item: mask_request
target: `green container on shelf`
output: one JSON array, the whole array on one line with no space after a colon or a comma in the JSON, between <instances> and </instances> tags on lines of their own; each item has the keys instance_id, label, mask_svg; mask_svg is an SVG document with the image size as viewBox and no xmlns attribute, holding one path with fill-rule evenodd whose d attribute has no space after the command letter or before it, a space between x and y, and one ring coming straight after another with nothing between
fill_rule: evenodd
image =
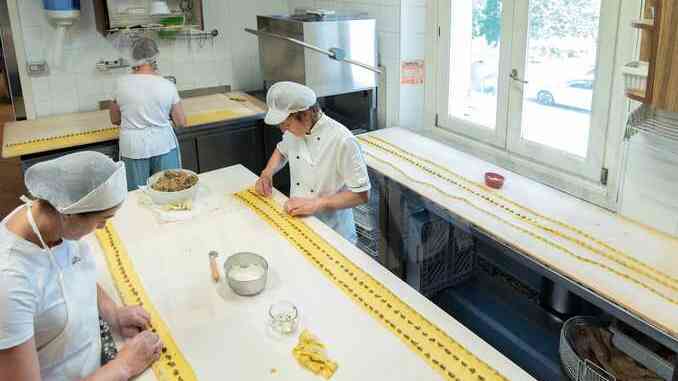
<instances>
[{"instance_id":1,"label":"green container on shelf","mask_svg":"<svg viewBox=\"0 0 678 381\"><path fill-rule=\"evenodd\" d=\"M158 21L164 27L169 27L176 26L176 29L164 30L159 30L157 35L161 38L166 39L172 39L176 36L179 31L179 27L184 25L185 19L183 15L178 15L164 18Z\"/></svg>"}]
</instances>

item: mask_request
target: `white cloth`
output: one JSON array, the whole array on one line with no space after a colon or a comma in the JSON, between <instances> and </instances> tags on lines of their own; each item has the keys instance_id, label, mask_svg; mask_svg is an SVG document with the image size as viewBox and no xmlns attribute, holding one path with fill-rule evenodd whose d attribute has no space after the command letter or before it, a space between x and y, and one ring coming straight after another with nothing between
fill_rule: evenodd
<instances>
[{"instance_id":1,"label":"white cloth","mask_svg":"<svg viewBox=\"0 0 678 381\"><path fill-rule=\"evenodd\" d=\"M101 347L98 320L96 276L96 264L85 242L67 241L51 249L51 253L16 235L6 228L7 218L0 223L0 350L11 348L24 343L31 338L35 338L42 381L64 381L79 380L95 372L100 366ZM59 283L59 270L48 256L53 255L56 263L63 273L64 294Z\"/></svg>"},{"instance_id":2,"label":"white cloth","mask_svg":"<svg viewBox=\"0 0 678 381\"><path fill-rule=\"evenodd\" d=\"M119 144L121 156L132 159L144 159L168 153L176 147L176 137L170 121L170 115L172 107L181 101L175 85L171 82L158 75L140 74L131 74L119 78L113 99L119 104L121 112L121 126Z\"/></svg>"},{"instance_id":3,"label":"white cloth","mask_svg":"<svg viewBox=\"0 0 678 381\"><path fill-rule=\"evenodd\" d=\"M291 182L290 197L308 197L312 198L328 196L347 190L357 193L368 191L371 187L365 161L356 138L352 134L346 127L323 114L319 121L315 124L310 133L303 138L298 138L289 132L284 133L282 141L277 146L280 153L285 156L290 166ZM357 239L352 209L339 210L320 213L316 216L325 223L351 242L356 242Z\"/></svg>"}]
</instances>

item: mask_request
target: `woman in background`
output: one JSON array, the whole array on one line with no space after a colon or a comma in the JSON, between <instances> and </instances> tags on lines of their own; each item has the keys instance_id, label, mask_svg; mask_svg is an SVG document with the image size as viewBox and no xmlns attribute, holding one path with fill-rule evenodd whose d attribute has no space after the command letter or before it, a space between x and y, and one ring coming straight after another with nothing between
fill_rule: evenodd
<instances>
[{"instance_id":1,"label":"woman in background","mask_svg":"<svg viewBox=\"0 0 678 381\"><path fill-rule=\"evenodd\" d=\"M179 127L185 126L186 120L181 101L176 87L173 83L159 75L157 68L157 61L159 53L157 44L151 38L141 37L132 44L132 74L121 77L118 81L113 103L110 109L111 123L121 126L119 142L120 155L126 166L128 190L136 190L139 186L146 185L149 177L155 173L163 170L181 168L178 144L171 120Z\"/></svg>"}]
</instances>

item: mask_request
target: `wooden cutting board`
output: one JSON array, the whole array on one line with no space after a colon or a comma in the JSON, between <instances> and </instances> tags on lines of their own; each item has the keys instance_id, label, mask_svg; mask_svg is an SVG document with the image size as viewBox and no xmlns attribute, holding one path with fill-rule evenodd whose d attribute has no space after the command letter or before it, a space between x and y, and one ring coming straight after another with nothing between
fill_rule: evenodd
<instances>
[{"instance_id":1,"label":"wooden cutting board","mask_svg":"<svg viewBox=\"0 0 678 381\"><path fill-rule=\"evenodd\" d=\"M107 109L99 111L67 114L32 120L7 123L4 128L3 135L2 157L7 158L113 140L119 137L119 128L111 124L109 118ZM231 93L202 96L184 99L183 102L187 118L187 128L216 122L225 121L254 116L266 112L266 104L251 96L241 92L231 92Z\"/></svg>"}]
</instances>

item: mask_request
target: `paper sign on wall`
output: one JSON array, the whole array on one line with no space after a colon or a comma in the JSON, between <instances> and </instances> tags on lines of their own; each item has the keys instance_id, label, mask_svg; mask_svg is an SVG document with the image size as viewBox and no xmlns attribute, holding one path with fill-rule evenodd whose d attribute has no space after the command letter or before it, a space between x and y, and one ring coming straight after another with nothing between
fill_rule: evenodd
<instances>
[{"instance_id":1,"label":"paper sign on wall","mask_svg":"<svg viewBox=\"0 0 678 381\"><path fill-rule=\"evenodd\" d=\"M419 85L424 83L425 70L424 65L424 60L410 60L406 61L401 61L401 84L415 85Z\"/></svg>"}]
</instances>

